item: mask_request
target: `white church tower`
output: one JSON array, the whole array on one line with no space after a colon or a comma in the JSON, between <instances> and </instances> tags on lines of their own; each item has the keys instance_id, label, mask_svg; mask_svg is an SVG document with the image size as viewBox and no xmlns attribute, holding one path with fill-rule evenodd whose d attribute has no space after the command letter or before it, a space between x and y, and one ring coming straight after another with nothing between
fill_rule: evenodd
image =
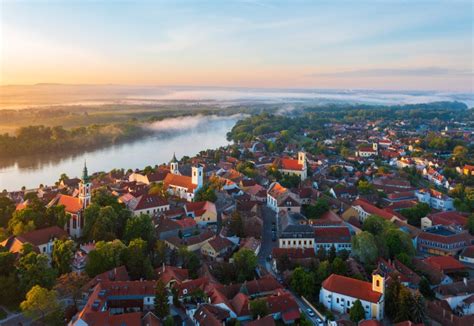
<instances>
[{"instance_id":1,"label":"white church tower","mask_svg":"<svg viewBox=\"0 0 474 326\"><path fill-rule=\"evenodd\" d=\"M197 189L201 188L203 185L203 166L199 164L197 166L193 166L192 169L192 184L197 185Z\"/></svg>"},{"instance_id":2,"label":"white church tower","mask_svg":"<svg viewBox=\"0 0 474 326\"><path fill-rule=\"evenodd\" d=\"M91 203L91 187L92 185L89 179L86 163L84 163L84 166L83 173L81 181L79 185L79 199L81 200L83 207L83 209L87 208Z\"/></svg>"},{"instance_id":3,"label":"white church tower","mask_svg":"<svg viewBox=\"0 0 474 326\"><path fill-rule=\"evenodd\" d=\"M176 158L175 154L173 154L173 157L171 161L170 162L170 171L171 173L176 175L180 175L180 174L178 166L178 160Z\"/></svg>"}]
</instances>

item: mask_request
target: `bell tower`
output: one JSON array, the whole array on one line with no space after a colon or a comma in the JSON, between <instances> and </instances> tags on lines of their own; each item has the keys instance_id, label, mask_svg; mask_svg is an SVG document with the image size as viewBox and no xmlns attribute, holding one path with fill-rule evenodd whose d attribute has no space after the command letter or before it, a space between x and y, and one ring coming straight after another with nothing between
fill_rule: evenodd
<instances>
[{"instance_id":1,"label":"bell tower","mask_svg":"<svg viewBox=\"0 0 474 326\"><path fill-rule=\"evenodd\" d=\"M372 275L372 290L379 293L384 294L385 286L385 278L382 272L380 271L374 271L374 272Z\"/></svg>"},{"instance_id":2,"label":"bell tower","mask_svg":"<svg viewBox=\"0 0 474 326\"><path fill-rule=\"evenodd\" d=\"M302 151L298 152L298 164L302 165L305 170L306 168L306 153Z\"/></svg>"},{"instance_id":3,"label":"bell tower","mask_svg":"<svg viewBox=\"0 0 474 326\"><path fill-rule=\"evenodd\" d=\"M178 166L178 160L176 158L175 154L173 154L173 157L171 161L170 162L170 172L173 174L178 175L180 174Z\"/></svg>"},{"instance_id":4,"label":"bell tower","mask_svg":"<svg viewBox=\"0 0 474 326\"><path fill-rule=\"evenodd\" d=\"M83 207L83 209L87 208L91 203L91 183L89 178L88 173L87 167L85 162L81 181L79 185L79 199L81 200Z\"/></svg>"}]
</instances>

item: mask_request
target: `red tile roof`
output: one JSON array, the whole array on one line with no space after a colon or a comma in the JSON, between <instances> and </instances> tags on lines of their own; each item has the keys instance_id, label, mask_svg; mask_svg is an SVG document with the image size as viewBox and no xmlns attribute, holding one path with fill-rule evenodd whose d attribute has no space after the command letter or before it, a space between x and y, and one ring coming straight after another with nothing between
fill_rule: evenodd
<instances>
[{"instance_id":1,"label":"red tile roof","mask_svg":"<svg viewBox=\"0 0 474 326\"><path fill-rule=\"evenodd\" d=\"M132 200L133 204L129 208L135 211L146 209L159 207L168 205L168 201L161 197L157 195L144 194L140 196L134 201Z\"/></svg>"},{"instance_id":2,"label":"red tile roof","mask_svg":"<svg viewBox=\"0 0 474 326\"><path fill-rule=\"evenodd\" d=\"M231 302L233 308L235 313L239 316L246 316L250 314L249 307L249 300L248 296L243 293L239 292L239 293L235 295Z\"/></svg>"},{"instance_id":3,"label":"red tile roof","mask_svg":"<svg viewBox=\"0 0 474 326\"><path fill-rule=\"evenodd\" d=\"M351 235L348 227L325 227L323 228L316 228L314 232L315 234L315 239L316 243L351 243Z\"/></svg>"},{"instance_id":4,"label":"red tile roof","mask_svg":"<svg viewBox=\"0 0 474 326\"><path fill-rule=\"evenodd\" d=\"M295 170L299 171L303 170L303 165L298 163L298 160L294 159L291 159L283 158L281 159L280 160L280 167L281 169L290 170Z\"/></svg>"},{"instance_id":5,"label":"red tile roof","mask_svg":"<svg viewBox=\"0 0 474 326\"><path fill-rule=\"evenodd\" d=\"M382 295L382 294L372 290L372 285L371 283L335 274L331 274L322 284L323 288L329 291L345 295L355 298L374 303L378 303Z\"/></svg>"},{"instance_id":6,"label":"red tile roof","mask_svg":"<svg viewBox=\"0 0 474 326\"><path fill-rule=\"evenodd\" d=\"M227 248L229 248L233 246L233 243L228 239L220 236L216 236L207 243L218 253Z\"/></svg>"},{"instance_id":7,"label":"red tile roof","mask_svg":"<svg viewBox=\"0 0 474 326\"><path fill-rule=\"evenodd\" d=\"M155 269L155 271L158 279L160 279L165 285L169 283L170 281L174 280L180 282L182 282L188 279L189 275L188 270L186 269L176 267L172 266L165 266Z\"/></svg>"},{"instance_id":8,"label":"red tile roof","mask_svg":"<svg viewBox=\"0 0 474 326\"><path fill-rule=\"evenodd\" d=\"M246 326L272 326L276 325L274 319L271 315L270 315L263 318L252 321L246 324Z\"/></svg>"},{"instance_id":9,"label":"red tile roof","mask_svg":"<svg viewBox=\"0 0 474 326\"><path fill-rule=\"evenodd\" d=\"M193 184L192 181L192 177L185 176L172 174L173 173L169 173L165 178L163 182L164 182L166 188L170 187L171 186L176 186L184 188L186 188L188 192L193 192L197 187L197 185Z\"/></svg>"},{"instance_id":10,"label":"red tile roof","mask_svg":"<svg viewBox=\"0 0 474 326\"><path fill-rule=\"evenodd\" d=\"M359 206L366 212L372 215L376 215L388 220L392 219L394 215L386 211L375 206L367 201L363 199L358 199L354 201L352 205L355 206Z\"/></svg>"},{"instance_id":11,"label":"red tile roof","mask_svg":"<svg viewBox=\"0 0 474 326\"><path fill-rule=\"evenodd\" d=\"M42 245L48 243L52 239L61 239L68 238L68 233L63 229L57 226L53 226L45 228L36 230L17 236L18 239L24 243L26 242L30 243L35 246Z\"/></svg>"},{"instance_id":12,"label":"red tile roof","mask_svg":"<svg viewBox=\"0 0 474 326\"><path fill-rule=\"evenodd\" d=\"M65 206L65 211L72 214L76 214L80 212L82 210L83 206L83 205L80 199L76 197L74 197L67 195L63 195L61 194L57 203L57 205L61 205Z\"/></svg>"},{"instance_id":13,"label":"red tile roof","mask_svg":"<svg viewBox=\"0 0 474 326\"><path fill-rule=\"evenodd\" d=\"M466 269L466 266L465 266L456 259L450 256L431 256L433 257L428 257L424 259L424 262L431 266L432 268L440 271L447 272L455 270L461 270Z\"/></svg>"}]
</instances>

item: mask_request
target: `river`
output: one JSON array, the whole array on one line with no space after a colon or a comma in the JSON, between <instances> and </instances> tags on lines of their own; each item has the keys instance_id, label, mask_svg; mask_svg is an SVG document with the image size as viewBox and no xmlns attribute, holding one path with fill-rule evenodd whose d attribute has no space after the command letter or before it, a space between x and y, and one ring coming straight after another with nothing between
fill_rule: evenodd
<instances>
[{"instance_id":1,"label":"river","mask_svg":"<svg viewBox=\"0 0 474 326\"><path fill-rule=\"evenodd\" d=\"M170 161L175 152L178 159L184 155L193 156L203 150L216 148L227 145L226 135L241 116L222 117L212 116L189 117L166 119L149 126L156 131L154 135L132 142L115 145L97 150L66 155L54 154L22 157L11 161L0 160L0 191L4 189L10 191L19 190L24 186L28 189L37 187L41 184L46 185L53 185L62 173L66 173L70 177L80 176L85 160L90 173L101 171L109 171L115 168L133 169L142 168L148 165L152 166Z\"/></svg>"}]
</instances>

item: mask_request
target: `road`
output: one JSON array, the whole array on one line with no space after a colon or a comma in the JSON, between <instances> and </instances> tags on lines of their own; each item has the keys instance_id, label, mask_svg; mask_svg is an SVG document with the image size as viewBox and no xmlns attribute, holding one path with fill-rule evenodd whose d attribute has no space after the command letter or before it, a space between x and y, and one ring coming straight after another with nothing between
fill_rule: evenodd
<instances>
[{"instance_id":1,"label":"road","mask_svg":"<svg viewBox=\"0 0 474 326\"><path fill-rule=\"evenodd\" d=\"M273 248L278 246L278 241L272 241L272 222L276 221L276 214L270 209L265 206L262 209L263 226L262 233L262 241L260 251L258 257L259 265L272 274L278 279L278 275L272 269L271 263L266 259L271 253ZM307 309L311 309L301 298L301 297L292 291L291 291L295 298L298 305L300 309L306 316L307 320L311 321L314 325L318 325L316 317L310 317L307 313Z\"/></svg>"}]
</instances>

